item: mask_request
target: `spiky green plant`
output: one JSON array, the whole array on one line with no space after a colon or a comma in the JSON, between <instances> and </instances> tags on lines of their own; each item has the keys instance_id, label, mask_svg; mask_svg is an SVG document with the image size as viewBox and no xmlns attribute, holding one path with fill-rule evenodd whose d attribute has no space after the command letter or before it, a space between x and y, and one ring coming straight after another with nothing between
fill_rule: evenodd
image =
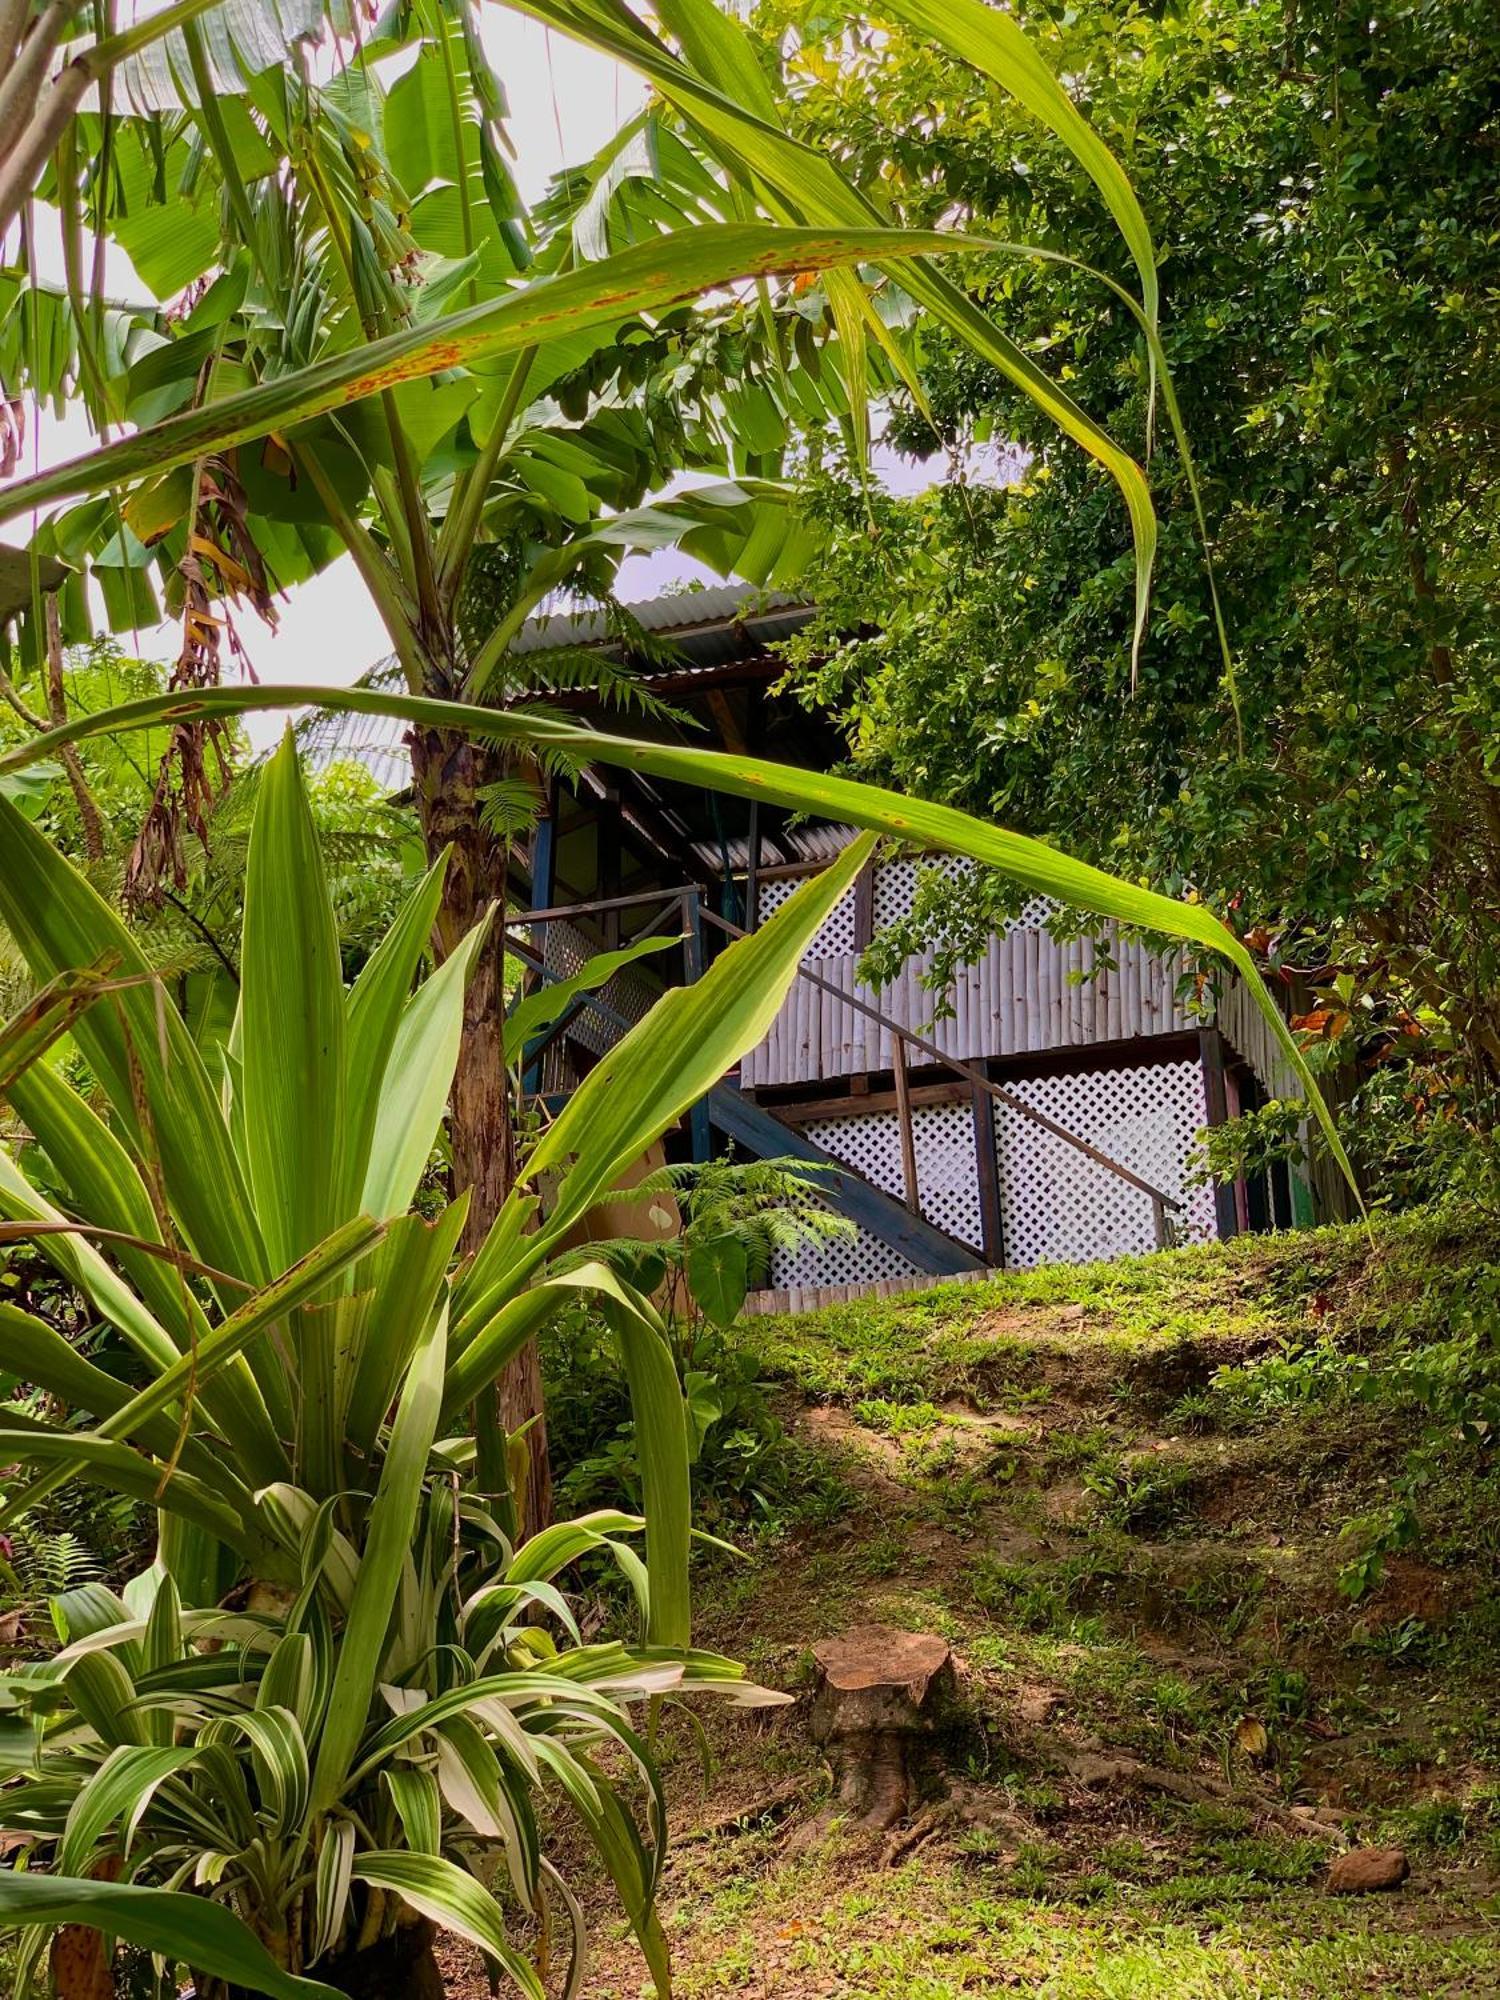
<instances>
[{"instance_id":1,"label":"spiky green plant","mask_svg":"<svg viewBox=\"0 0 1500 2000\"><path fill-rule=\"evenodd\" d=\"M216 1079L118 919L18 811L0 799L0 915L40 983L105 962L114 967L70 1030L108 1108L102 1113L40 1059L13 1074L8 1093L68 1198L61 1209L27 1175L28 1154L0 1153L0 1203L134 1351L135 1392L17 1307L0 1307L0 1370L46 1390L74 1424L0 1411L0 1460L28 1467L0 1522L76 1478L156 1504L163 1527L156 1561L118 1596L93 1583L55 1601L59 1651L0 1682L0 1830L19 1843L0 1872L0 1924L25 1926L20 1991L32 1991L51 1924L89 1921L206 1977L281 1996L345 1990L382 1953L382 1992L419 1992L428 1919L465 1934L527 1994L543 1986L507 1928L507 1908L542 1925L550 1892L581 1922L542 1850L533 1795L553 1789L592 1834L659 1984L666 1985L665 1945L652 1906L663 1835L660 1789L627 1706L684 1687L736 1688L736 1668L690 1649L688 1432L681 1389L660 1317L602 1262L559 1268L561 1243L627 1168L771 1023L811 936L869 854L865 841L691 988L675 990L595 1070L546 1134L479 1252L456 1263L464 1193L432 1221L409 1211L448 1097L476 932L426 981L417 980L443 883L438 861L349 991L342 985L330 893L290 738L265 771L248 855L238 1017ZM580 1290L597 1300L621 1347L641 1450L643 1515L598 1514L514 1544L505 1440L486 1394L516 1347ZM583 1645L554 1579L591 1552L621 1564L640 1603L639 1642ZM643 1827L627 1803L643 1787Z\"/></svg>"}]
</instances>

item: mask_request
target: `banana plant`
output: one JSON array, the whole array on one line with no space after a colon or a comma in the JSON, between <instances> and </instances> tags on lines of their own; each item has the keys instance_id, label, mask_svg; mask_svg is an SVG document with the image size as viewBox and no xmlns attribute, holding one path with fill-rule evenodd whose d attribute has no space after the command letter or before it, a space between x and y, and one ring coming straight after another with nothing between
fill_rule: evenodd
<instances>
[{"instance_id":1,"label":"banana plant","mask_svg":"<svg viewBox=\"0 0 1500 2000\"><path fill-rule=\"evenodd\" d=\"M879 205L786 131L774 94L740 28L709 0L675 0L648 13L617 0L508 0L508 4L641 70L660 103L587 166L579 195L528 219L505 167L503 85L486 58L479 0L404 0L366 37L334 45L326 76L263 48L235 8L179 10L154 62L100 119L88 113L61 132L43 191L63 217L68 285L52 294L29 273L0 271L0 367L12 387L82 401L104 445L0 490L0 521L70 499L33 536L33 599L44 557L89 569L117 630L154 622L158 584L184 619L182 686L218 679L219 598L271 610L271 581L294 583L345 551L357 566L412 694L503 701L515 632L544 590L606 584L622 548L670 535L753 582L794 573L801 536L766 488L641 505L680 469L749 469L795 426L838 419L861 450L870 388L901 376L921 395L911 357L873 291L892 282L1015 382L1115 479L1126 501L1136 556L1138 646L1157 532L1144 472L935 261L966 246L956 233L893 230ZM412 735L414 786L429 856L453 848L437 925L444 953L471 932L483 901L505 899L506 843L484 824L483 798L533 779L534 767L474 742L419 730ZM1137 266L1148 341L1157 315L1154 251L1127 177L1012 22L968 5L954 52L1021 97L1071 150L1114 213ZM450 1137L473 1194L464 1248L481 1240L509 1185L513 1152L504 1092L503 977L492 943L478 953ZM126 249L155 302L106 302L84 282L84 223ZM525 1348L500 1385L508 1421L533 1421L531 1494L543 1505L547 1478L536 1355ZM145 854L170 852L203 748L185 728ZM717 314L733 320L736 351L699 396L699 330ZM635 360L665 341L664 393L639 395ZM67 635L81 635L87 602L77 573L62 589ZM291 42L316 0L275 0ZM582 420L569 402L586 377L601 389ZM819 328L829 363L803 365ZM188 312L161 309L187 288Z\"/></svg>"},{"instance_id":2,"label":"banana plant","mask_svg":"<svg viewBox=\"0 0 1500 2000\"><path fill-rule=\"evenodd\" d=\"M669 1342L656 1310L603 1264L565 1261L565 1239L657 1137L769 1028L809 940L869 854L864 842L693 986L674 991L612 1050L549 1130L476 1254L458 1254L468 1196L414 1210L449 1094L470 969L488 916L425 981L418 978L443 888L440 856L350 989L344 990L328 888L290 735L265 769L247 863L239 1017L213 1074L114 913L12 804L0 798L0 916L39 982L92 995L68 1022L87 1088L35 1053L6 1086L33 1143L0 1156L0 1218L27 1234L132 1350L131 1381L106 1372L18 1307L0 1307L0 1370L46 1391L66 1420L0 1410L0 1462L26 1468L0 1505L0 1526L68 1478L95 1483L160 1509L157 1559L117 1597L92 1586L57 1601L58 1653L0 1685L1 1923L23 1927L23 1979L37 1978L48 1923L83 1921L134 1938L142 1886L164 1892L153 1948L204 1975L262 1992L421 1991L430 1920L466 1934L525 1993L543 1990L487 1886L492 1861L506 1870L511 1900L545 1936L549 1896L580 1922L539 1843L534 1793L553 1789L594 1839L662 1988L666 1955L651 1903L664 1840L660 1793L629 1705L679 1689L743 1690L733 1666L690 1650L688 1424ZM523 1540L516 1532L510 1449L488 1392L511 1356L580 1291L595 1299L621 1345L644 1466L641 1516L595 1515ZM581 1646L558 1577L589 1555L620 1565L640 1607L635 1644ZM245 1925L246 1957L226 1971L223 1926L179 1905L202 1899ZM642 1827L622 1771L645 1793Z\"/></svg>"}]
</instances>

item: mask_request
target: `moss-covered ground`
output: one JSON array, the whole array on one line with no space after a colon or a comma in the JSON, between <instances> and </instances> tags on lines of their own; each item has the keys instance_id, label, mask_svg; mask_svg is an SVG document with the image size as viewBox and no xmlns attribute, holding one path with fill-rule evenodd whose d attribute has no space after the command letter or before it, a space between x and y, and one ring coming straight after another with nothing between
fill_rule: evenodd
<instances>
[{"instance_id":1,"label":"moss-covered ground","mask_svg":"<svg viewBox=\"0 0 1500 2000\"><path fill-rule=\"evenodd\" d=\"M1448 1446L1409 1389L1409 1358L1473 1322L1493 1283L1483 1229L1423 1220L1254 1241L1083 1269L1058 1269L742 1326L777 1397L795 1460L790 1500L731 1557L706 1550L699 1560L700 1640L744 1661L760 1682L797 1694L809 1685L812 1642L857 1622L880 1621L945 1633L960 1663L961 1709L946 1749L949 1790L888 1836L869 1837L829 1816L826 1773L797 1708L708 1718L716 1763L705 1789L694 1733L665 1725L675 1836L660 1900L682 2000L775 1995L904 2000L1031 1992L1055 2000L1253 2000L1500 1993L1500 1513L1482 1432ZM1413 1873L1393 1895L1334 1899L1323 1886L1330 1857L1371 1840L1404 1845ZM650 1989L640 1958L602 1899L588 2000L626 2000ZM1383 1558L1368 1554L1405 1499L1416 1511ZM1425 1438L1422 1482L1406 1475Z\"/></svg>"}]
</instances>

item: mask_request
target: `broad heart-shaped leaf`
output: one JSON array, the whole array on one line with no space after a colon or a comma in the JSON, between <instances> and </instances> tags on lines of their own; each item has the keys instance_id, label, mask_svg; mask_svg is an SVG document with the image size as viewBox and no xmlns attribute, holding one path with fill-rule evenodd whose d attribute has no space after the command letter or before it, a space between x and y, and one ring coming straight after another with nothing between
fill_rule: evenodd
<instances>
[{"instance_id":1,"label":"broad heart-shaped leaf","mask_svg":"<svg viewBox=\"0 0 1500 2000\"><path fill-rule=\"evenodd\" d=\"M93 1927L201 1973L274 2000L344 2000L342 1995L319 1980L291 1975L276 1965L256 1935L229 1910L207 1898L151 1887L44 1875L0 1867L0 1928L77 1924Z\"/></svg>"},{"instance_id":2,"label":"broad heart-shaped leaf","mask_svg":"<svg viewBox=\"0 0 1500 2000\"><path fill-rule=\"evenodd\" d=\"M271 1274L247 1186L221 1113L218 1095L185 1023L155 985L151 968L123 922L43 835L0 796L0 918L36 979L45 983L63 972L110 961L121 980L136 980L75 1021L73 1036L107 1096L116 1119L141 1156L158 1158L169 1204L193 1253L205 1262L250 1282Z\"/></svg>"},{"instance_id":3,"label":"broad heart-shaped leaf","mask_svg":"<svg viewBox=\"0 0 1500 2000\"><path fill-rule=\"evenodd\" d=\"M792 228L760 223L703 224L646 242L574 271L528 281L504 297L339 353L253 388L174 416L0 491L0 520L8 520L52 500L105 490L300 424L408 381L500 356L590 327L617 325L636 313L668 307L735 280L800 274L983 245L944 232L892 230L862 212L851 227Z\"/></svg>"},{"instance_id":4,"label":"broad heart-shaped leaf","mask_svg":"<svg viewBox=\"0 0 1500 2000\"><path fill-rule=\"evenodd\" d=\"M270 1259L277 1269L285 1269L344 1219L338 1209L346 1095L345 1004L336 924L321 855L290 727L261 779L249 848L242 939L241 1044L245 1161Z\"/></svg>"},{"instance_id":5,"label":"broad heart-shaped leaf","mask_svg":"<svg viewBox=\"0 0 1500 2000\"><path fill-rule=\"evenodd\" d=\"M686 1277L694 1299L709 1320L719 1327L728 1328L734 1321L745 1301L749 1279L749 1260L745 1241L734 1233L725 1232L688 1243L685 1261Z\"/></svg>"},{"instance_id":6,"label":"broad heart-shaped leaf","mask_svg":"<svg viewBox=\"0 0 1500 2000\"><path fill-rule=\"evenodd\" d=\"M324 707L339 712L387 715L433 728L465 731L490 741L542 749L566 749L576 761L630 769L693 786L773 803L886 834L916 846L968 856L1026 886L1069 906L1194 944L1214 954L1243 979L1283 1058L1301 1085L1333 1158L1358 1197L1357 1181L1330 1111L1294 1035L1261 979L1248 948L1202 904L1181 902L1073 859L1044 841L1010 831L949 806L927 802L859 781L728 753L607 736L564 721L519 710L504 712L366 688L274 687L262 685L144 699L72 721L0 755L0 776L93 735L151 726L168 713L239 714L262 708Z\"/></svg>"}]
</instances>

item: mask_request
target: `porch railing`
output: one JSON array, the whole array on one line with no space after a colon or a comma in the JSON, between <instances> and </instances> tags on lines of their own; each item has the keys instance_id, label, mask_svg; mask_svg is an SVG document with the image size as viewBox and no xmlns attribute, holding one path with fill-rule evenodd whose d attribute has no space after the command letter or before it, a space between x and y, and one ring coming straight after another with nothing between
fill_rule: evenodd
<instances>
[{"instance_id":1,"label":"porch railing","mask_svg":"<svg viewBox=\"0 0 1500 2000\"><path fill-rule=\"evenodd\" d=\"M913 1213L921 1214L908 1052L913 1051L1071 1149L1146 1197L1150 1201L1155 1247L1168 1248L1177 1240L1175 1222L1186 1204L995 1081L979 1065L943 1051L936 1042L803 964L795 977L863 1016L893 1038L893 1071L905 1204ZM677 912L682 928L688 984L697 981L705 967L704 930L707 925L733 941L751 933L706 906L698 887L686 887L519 912L505 921L505 948L554 984L566 976L547 966L544 956L515 935L538 925L641 908L655 910L654 917L631 934L631 942L659 933ZM586 1008L592 1008L623 1033L635 1025L596 992L577 995L567 1014L525 1052L524 1087L535 1091L541 1055L566 1033L568 1025ZM692 1113L695 1156L706 1157L708 1147L708 1108L702 1103Z\"/></svg>"}]
</instances>

